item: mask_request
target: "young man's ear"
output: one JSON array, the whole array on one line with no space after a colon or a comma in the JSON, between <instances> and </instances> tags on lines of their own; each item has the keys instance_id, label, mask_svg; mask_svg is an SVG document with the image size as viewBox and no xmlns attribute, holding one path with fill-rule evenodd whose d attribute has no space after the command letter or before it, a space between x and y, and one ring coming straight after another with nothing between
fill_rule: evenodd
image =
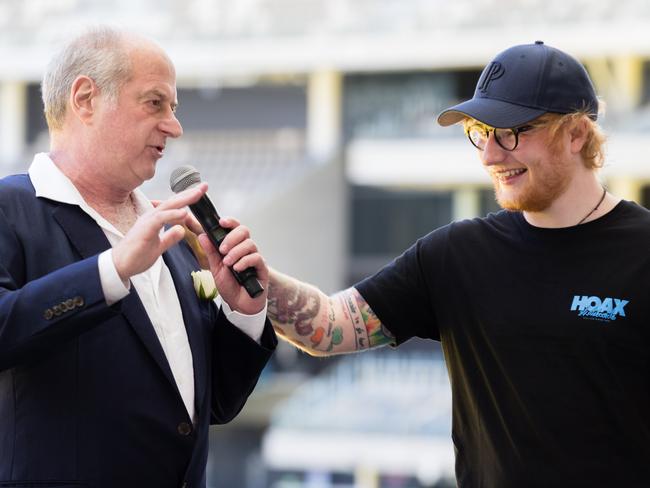
<instances>
[{"instance_id":1,"label":"young man's ear","mask_svg":"<svg viewBox=\"0 0 650 488\"><path fill-rule=\"evenodd\" d=\"M582 149L587 140L589 132L589 127L587 121L585 117L580 117L572 123L569 129L570 145L572 154L578 154Z\"/></svg>"},{"instance_id":2,"label":"young man's ear","mask_svg":"<svg viewBox=\"0 0 650 488\"><path fill-rule=\"evenodd\" d=\"M91 121L94 110L94 100L98 95L98 90L96 85L92 79L87 76L77 76L72 85L70 93L70 107L72 112L82 123L87 124Z\"/></svg>"}]
</instances>

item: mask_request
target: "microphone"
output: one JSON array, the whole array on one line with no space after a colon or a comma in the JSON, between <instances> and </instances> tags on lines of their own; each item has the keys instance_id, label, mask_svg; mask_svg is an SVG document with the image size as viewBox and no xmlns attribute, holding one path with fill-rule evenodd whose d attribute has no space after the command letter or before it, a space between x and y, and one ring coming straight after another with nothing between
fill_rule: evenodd
<instances>
[{"instance_id":1,"label":"microphone","mask_svg":"<svg viewBox=\"0 0 650 488\"><path fill-rule=\"evenodd\" d=\"M225 229L219 225L220 216L206 193L195 203L188 206L201 225L203 229L212 243L218 251L220 245L223 240L230 231L230 229ZM177 168L170 174L170 185L171 189L174 193L178 193L188 188L198 185L201 181L200 173L193 166L185 165ZM262 293L264 289L258 280L256 271L254 267L249 267L242 271L238 272L231 268L229 268L239 284L243 286L251 298L255 298Z\"/></svg>"}]
</instances>

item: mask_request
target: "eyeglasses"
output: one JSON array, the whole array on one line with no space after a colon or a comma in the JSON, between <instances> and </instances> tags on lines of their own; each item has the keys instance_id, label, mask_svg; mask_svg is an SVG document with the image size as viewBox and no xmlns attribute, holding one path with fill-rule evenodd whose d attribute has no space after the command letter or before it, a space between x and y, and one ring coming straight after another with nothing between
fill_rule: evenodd
<instances>
[{"instance_id":1,"label":"eyeglasses","mask_svg":"<svg viewBox=\"0 0 650 488\"><path fill-rule=\"evenodd\" d=\"M465 132L473 146L482 151L484 150L489 137L489 133L493 131L496 141L500 147L508 151L513 151L518 146L520 133L528 131L535 127L531 125L526 125L515 128L493 128L483 124L475 123L465 128Z\"/></svg>"}]
</instances>

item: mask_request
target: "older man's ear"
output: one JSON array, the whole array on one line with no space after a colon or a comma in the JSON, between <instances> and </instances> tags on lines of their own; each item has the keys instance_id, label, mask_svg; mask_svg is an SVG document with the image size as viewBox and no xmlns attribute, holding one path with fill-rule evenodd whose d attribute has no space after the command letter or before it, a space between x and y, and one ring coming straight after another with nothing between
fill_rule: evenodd
<instances>
[{"instance_id":1,"label":"older man's ear","mask_svg":"<svg viewBox=\"0 0 650 488\"><path fill-rule=\"evenodd\" d=\"M78 76L73 83L70 92L70 101L69 108L83 124L88 125L92 119L95 108L95 100L98 93L97 87L93 80L86 76Z\"/></svg>"}]
</instances>

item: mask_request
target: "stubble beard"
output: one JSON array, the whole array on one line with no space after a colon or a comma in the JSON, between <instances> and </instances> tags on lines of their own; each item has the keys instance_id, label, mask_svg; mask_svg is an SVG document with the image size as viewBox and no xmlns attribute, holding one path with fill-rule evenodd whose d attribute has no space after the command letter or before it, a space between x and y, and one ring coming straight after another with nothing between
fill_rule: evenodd
<instances>
[{"instance_id":1,"label":"stubble beard","mask_svg":"<svg viewBox=\"0 0 650 488\"><path fill-rule=\"evenodd\" d=\"M540 212L547 210L557 198L565 192L570 182L568 165L559 159L555 158L547 163L547 168L541 170L539 165L533 180L530 176L530 168L526 175L528 180L523 188L516 192L502 191L500 181L493 176L493 183L496 201L502 208L513 211Z\"/></svg>"}]
</instances>

